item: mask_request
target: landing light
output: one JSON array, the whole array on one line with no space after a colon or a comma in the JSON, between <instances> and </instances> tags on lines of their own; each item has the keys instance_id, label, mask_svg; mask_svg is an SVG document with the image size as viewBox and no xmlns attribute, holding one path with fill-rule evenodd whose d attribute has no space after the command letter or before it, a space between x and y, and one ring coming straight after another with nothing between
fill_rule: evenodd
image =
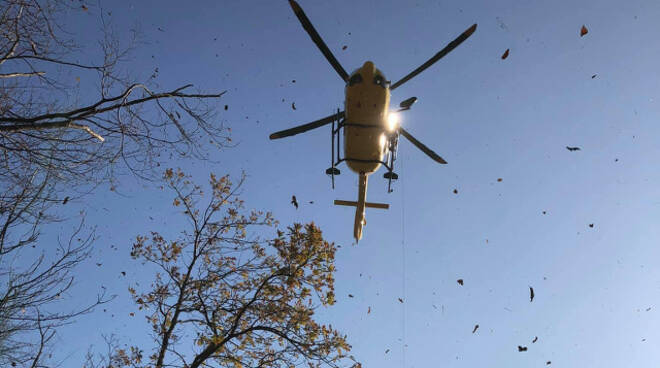
<instances>
[{"instance_id":1,"label":"landing light","mask_svg":"<svg viewBox=\"0 0 660 368\"><path fill-rule=\"evenodd\" d=\"M390 113L388 116L388 130L391 132L396 130L399 124L399 120L400 120L399 114L395 113Z\"/></svg>"}]
</instances>

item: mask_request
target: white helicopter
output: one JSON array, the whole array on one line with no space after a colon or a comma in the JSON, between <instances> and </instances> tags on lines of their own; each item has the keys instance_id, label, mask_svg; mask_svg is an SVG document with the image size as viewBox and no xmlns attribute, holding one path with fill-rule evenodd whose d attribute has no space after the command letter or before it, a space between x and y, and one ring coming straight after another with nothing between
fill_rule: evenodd
<instances>
[{"instance_id":1,"label":"white helicopter","mask_svg":"<svg viewBox=\"0 0 660 368\"><path fill-rule=\"evenodd\" d=\"M357 242L362 238L362 228L366 224L365 208L374 208L389 209L388 204L366 202L368 176L383 166L388 170L384 175L388 182L388 192L391 192L391 181L398 179L398 175L393 171L400 134L434 160L442 165L447 163L444 159L420 142L398 124L398 112L407 110L417 101L416 97L409 98L400 103L399 108L393 114L389 112L390 92L428 68L455 48L473 34L478 25L474 24L423 64L393 84L383 74L371 61L366 61L362 66L349 75L337 60L319 35L302 9L295 0L289 0L290 5L303 27L328 61L346 84L345 91L345 110L315 121L271 134L269 139L277 139L291 136L330 124L332 124L332 155L331 166L325 173L332 176L332 185L334 189L334 176L340 174L340 170L335 167L344 161L351 170L359 175L359 187L357 201L334 200L335 205L355 206L354 235ZM340 155L341 149L340 130L344 133L344 156Z\"/></svg>"}]
</instances>

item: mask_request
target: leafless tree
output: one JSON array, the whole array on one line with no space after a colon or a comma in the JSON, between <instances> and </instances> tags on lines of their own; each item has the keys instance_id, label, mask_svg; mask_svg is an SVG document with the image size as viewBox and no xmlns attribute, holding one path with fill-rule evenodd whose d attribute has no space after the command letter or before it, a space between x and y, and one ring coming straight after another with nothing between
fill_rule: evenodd
<instances>
[{"instance_id":1,"label":"leafless tree","mask_svg":"<svg viewBox=\"0 0 660 368\"><path fill-rule=\"evenodd\" d=\"M51 204L48 200L49 178L35 175L23 186L0 194L0 292L0 366L40 367L44 356L44 352L58 327L71 322L74 318L90 311L96 306L109 300L102 292L85 307L74 310L52 312L52 310L72 286L73 278L72 272L79 263L88 258L94 232L85 231L82 220L66 241L60 241L57 248L47 251L34 249L38 245L40 225L42 221L54 221L45 213Z\"/></svg>"},{"instance_id":2,"label":"leafless tree","mask_svg":"<svg viewBox=\"0 0 660 368\"><path fill-rule=\"evenodd\" d=\"M120 67L129 55L137 36L125 48L121 45L100 9L101 36L98 62L88 64L77 61L73 57L88 58L81 48L63 32L58 19L73 12L91 12L94 8L63 0L4 0L0 12L0 150L3 156L0 178L7 182L14 179L9 174L23 173L23 178L37 168L51 172L51 178L65 183L96 182L112 177L113 170L120 164L141 176L147 177L158 163L158 157L165 152L200 158L205 157L202 142L211 142L217 146L223 146L228 140L227 131L223 126L212 121L214 109L207 103L219 99L223 93L204 94L194 92L191 85L184 85L164 91L155 91L149 85L153 78L141 83L131 79ZM81 87L80 74L86 81L97 80L96 89L91 86Z\"/></svg>"},{"instance_id":3,"label":"leafless tree","mask_svg":"<svg viewBox=\"0 0 660 368\"><path fill-rule=\"evenodd\" d=\"M37 367L43 365L44 351L56 328L107 299L101 295L80 310L54 313L52 308L72 285L72 269L88 257L94 232L79 226L68 239L48 248L59 252L40 252L38 247L44 226L60 220L53 215L52 206L66 204L70 196L78 195L102 183L115 183L118 173L128 172L151 180L161 158L171 155L206 159L206 142L221 148L229 142L228 129L216 122L214 104L224 93L200 93L187 83L161 91L155 87L154 75L142 81L134 79L123 68L139 38L137 33L131 32L131 41L122 44L101 9L81 1L55 0L1 0L0 10L0 366L11 365ZM96 53L78 43L64 28L61 20L75 13L97 15L99 20L99 49Z\"/></svg>"},{"instance_id":4,"label":"leafless tree","mask_svg":"<svg viewBox=\"0 0 660 368\"><path fill-rule=\"evenodd\" d=\"M256 234L271 229L275 222L269 213L244 212L242 202L236 195L237 186L233 186L228 177L211 176L206 201L202 187L194 185L181 171L168 170L163 177L174 194L173 203L187 220L190 228L182 229L178 239L167 240L156 231L136 238L131 255L136 259L154 267L154 280L147 290L128 289L138 308L146 313L154 339L153 352L147 357L143 357L143 347L116 349L112 358L104 360L113 362L113 367L257 367L287 368L303 364L311 368L323 366L337 367L341 364L350 348L344 336L330 326L320 324L313 318L316 307L334 305L334 245L324 240L320 230L312 223L305 225L296 224L285 231L278 231L274 238L266 240Z\"/></svg>"}]
</instances>

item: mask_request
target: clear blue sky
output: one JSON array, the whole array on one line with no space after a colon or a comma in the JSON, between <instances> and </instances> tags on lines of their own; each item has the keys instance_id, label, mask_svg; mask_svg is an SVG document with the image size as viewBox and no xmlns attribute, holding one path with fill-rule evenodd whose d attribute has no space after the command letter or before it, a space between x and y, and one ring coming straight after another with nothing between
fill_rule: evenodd
<instances>
[{"instance_id":1,"label":"clear blue sky","mask_svg":"<svg viewBox=\"0 0 660 368\"><path fill-rule=\"evenodd\" d=\"M267 140L270 133L325 116L343 106L343 84L296 20L286 0L276 1L116 1L103 4L116 27L122 31L139 21L146 43L137 50L130 65L133 74L147 76L158 66L158 82L165 89L192 82L202 90L226 91L219 119L232 128L237 147L215 154L213 162L185 166L201 183L209 172L249 174L243 193L249 207L272 210L281 223L316 221L328 239L342 245L337 256L337 305L318 316L348 334L354 355L367 367L539 367L552 360L552 367L656 367L660 359L660 226L660 145L658 64L660 60L660 3L654 0L522 1L300 1L301 5L340 62L350 72L369 59L394 81L418 66L473 23L478 23L477 32L454 52L392 94L392 105L414 95L420 101L401 118L404 127L450 162L445 166L437 165L404 140L400 145L395 192L387 195L382 170L371 177L367 199L392 205L388 211L368 210L364 237L358 246L352 245L353 209L332 206L333 199L355 199L358 181L345 167L333 192L324 171L330 162L329 127L276 142ZM113 303L62 332L59 354L75 367L90 342L102 349L100 335L114 333L126 342L141 344L149 341L147 324L129 301L128 284L151 279L129 256L133 236L155 230L173 234L185 225L174 213L170 196L126 178L120 196L101 191L84 202L72 203L71 211L86 210L99 235L93 260L82 268L72 303L85 302L79 295L93 295L102 285L118 296ZM96 24L98 12L80 12L68 25L76 32ZM297 211L288 203L293 193L302 205ZM529 285L537 292L533 303L529 301ZM590 30L584 38L578 35L583 24ZM569 153L565 146L580 146L583 150ZM511 53L505 61L499 58L507 48ZM528 346L528 352L517 352L517 345Z\"/></svg>"}]
</instances>

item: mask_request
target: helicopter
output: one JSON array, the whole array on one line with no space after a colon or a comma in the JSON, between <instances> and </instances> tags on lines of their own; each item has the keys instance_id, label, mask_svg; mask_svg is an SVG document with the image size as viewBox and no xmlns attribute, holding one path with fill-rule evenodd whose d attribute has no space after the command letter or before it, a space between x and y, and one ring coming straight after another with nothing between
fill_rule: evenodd
<instances>
[{"instance_id":1,"label":"helicopter","mask_svg":"<svg viewBox=\"0 0 660 368\"><path fill-rule=\"evenodd\" d=\"M394 169L399 139L401 135L439 164L448 164L445 160L418 140L398 123L398 113L409 109L418 100L414 96L401 102L398 109L390 114L390 93L432 65L457 47L475 32L477 24L474 24L423 64L393 84L386 77L371 61L367 61L359 68L349 75L332 53L298 3L294 0L289 0L289 4L302 26L333 68L345 83L345 95L344 110L306 124L276 132L270 135L271 140L288 137L331 124L331 166L325 173L331 176L333 190L335 176L341 173L337 166L344 161L349 169L359 175L358 196L357 201L334 200L334 205L354 206L356 209L354 223L354 237L358 243L362 236L362 229L366 225L365 208L389 209L389 204L366 202L368 176L374 173L383 165L388 171L383 175L388 181L388 192L392 192L391 183L399 178ZM344 139L344 156L341 155L341 132Z\"/></svg>"}]
</instances>

